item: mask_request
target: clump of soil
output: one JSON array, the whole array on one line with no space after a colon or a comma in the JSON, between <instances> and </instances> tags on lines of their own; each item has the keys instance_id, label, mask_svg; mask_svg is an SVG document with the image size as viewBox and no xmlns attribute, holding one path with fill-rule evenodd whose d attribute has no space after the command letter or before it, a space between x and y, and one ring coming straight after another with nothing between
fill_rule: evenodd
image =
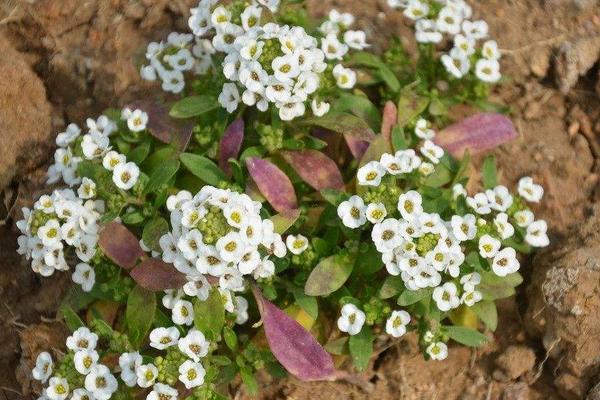
<instances>
[{"instance_id":1,"label":"clump of soil","mask_svg":"<svg viewBox=\"0 0 600 400\"><path fill-rule=\"evenodd\" d=\"M531 284L526 296L522 290L517 297L499 302L500 325L485 347L475 350L452 345L448 359L442 362L424 362L414 337L409 336L376 357L363 377L372 383L361 388L345 382L302 383L292 378L278 380L262 377L261 399L444 399L559 399L557 392L570 398L582 398L594 383L598 365L598 277L595 268L600 242L592 220L569 240L569 230L584 224L597 194L600 123L600 70L595 42L600 30L600 10L596 0L491 0L473 4L475 17L489 21L491 37L497 40L504 55L502 63L507 80L493 95L495 101L509 104L520 138L514 142L495 151L503 184L514 185L522 175L531 175L547 189L545 199L535 210L537 217L547 219L555 247L530 262L522 259L522 273ZM44 184L44 168L34 169L51 160L54 134L68 122L85 123L85 118L141 97L164 97L156 85L141 82L137 71L148 41L163 39L170 30L186 31L187 13L197 0L10 0L0 4L0 51L0 71L10 71L12 78L0 80L0 190L4 204L0 209L0 311L0 399L30 399L30 364L40 349L58 349L64 343L60 323L44 322L53 317L71 277L64 273L47 279L36 276L16 253L16 236L12 223L19 218L19 210L48 189ZM333 7L356 14L356 27L366 31L375 50L383 49L392 34L410 45L412 33L400 11L390 9L384 0L307 0L308 11L322 17ZM249 398L242 387L233 387L232 397ZM590 400L600 399L596 388L589 395Z\"/></svg>"}]
</instances>

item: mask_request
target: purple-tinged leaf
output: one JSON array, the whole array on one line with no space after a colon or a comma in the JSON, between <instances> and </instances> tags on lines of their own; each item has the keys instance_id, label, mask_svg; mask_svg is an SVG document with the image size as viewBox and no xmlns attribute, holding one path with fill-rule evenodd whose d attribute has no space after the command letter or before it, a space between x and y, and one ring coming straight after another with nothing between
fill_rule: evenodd
<instances>
[{"instance_id":1,"label":"purple-tinged leaf","mask_svg":"<svg viewBox=\"0 0 600 400\"><path fill-rule=\"evenodd\" d=\"M333 380L337 377L332 358L310 333L295 320L265 298L257 287L253 286L252 290L257 302L262 319L266 337L273 354L287 371L302 381Z\"/></svg>"},{"instance_id":2,"label":"purple-tinged leaf","mask_svg":"<svg viewBox=\"0 0 600 400\"><path fill-rule=\"evenodd\" d=\"M169 289L177 289L182 287L187 281L186 276L176 270L172 264L168 264L159 259L151 258L147 258L140 263L137 267L130 271L130 276L143 288L154 292Z\"/></svg>"},{"instance_id":3,"label":"purple-tinged leaf","mask_svg":"<svg viewBox=\"0 0 600 400\"><path fill-rule=\"evenodd\" d=\"M244 122L242 119L238 119L229 125L220 141L219 156L219 166L230 178L232 174L231 167L228 160L232 158L236 159L240 150L244 136Z\"/></svg>"},{"instance_id":4,"label":"purple-tinged leaf","mask_svg":"<svg viewBox=\"0 0 600 400\"><path fill-rule=\"evenodd\" d=\"M320 151L310 150L290 151L285 151L281 152L282 157L290 164L302 179L315 189L319 191L325 189L331 189L344 190L344 185L343 178L335 162Z\"/></svg>"},{"instance_id":5,"label":"purple-tinged leaf","mask_svg":"<svg viewBox=\"0 0 600 400\"><path fill-rule=\"evenodd\" d=\"M351 152L355 159L361 159L365 153L369 146L370 142L358 139L355 137L348 135L344 135L344 138Z\"/></svg>"},{"instance_id":6,"label":"purple-tinged leaf","mask_svg":"<svg viewBox=\"0 0 600 400\"><path fill-rule=\"evenodd\" d=\"M117 222L111 222L103 227L99 235L98 245L107 257L116 264L126 269L130 269L135 266L137 259L145 255L136 236L132 233L124 226Z\"/></svg>"},{"instance_id":7,"label":"purple-tinged leaf","mask_svg":"<svg viewBox=\"0 0 600 400\"><path fill-rule=\"evenodd\" d=\"M510 119L502 114L494 113L480 113L473 116L469 117L443 129L437 134L434 140L436 144L442 147L455 157L461 158L465 150L469 150L471 154L481 153L499 146L516 138L518 135Z\"/></svg>"},{"instance_id":8,"label":"purple-tinged leaf","mask_svg":"<svg viewBox=\"0 0 600 400\"><path fill-rule=\"evenodd\" d=\"M274 227L274 231L279 234L282 234L290 228L297 220L300 215L300 210L292 210L288 212L273 215L270 219L273 223Z\"/></svg>"},{"instance_id":9,"label":"purple-tinged leaf","mask_svg":"<svg viewBox=\"0 0 600 400\"><path fill-rule=\"evenodd\" d=\"M246 165L251 176L261 193L267 200L275 210L281 213L285 213L297 209L297 198L292 184L288 176L275 165L269 161L254 157L246 158Z\"/></svg>"},{"instance_id":10,"label":"purple-tinged leaf","mask_svg":"<svg viewBox=\"0 0 600 400\"><path fill-rule=\"evenodd\" d=\"M393 127L397 124L398 112L396 105L392 101L387 101L384 107L382 118L381 131L381 135L385 137L391 141L391 134Z\"/></svg>"},{"instance_id":11,"label":"purple-tinged leaf","mask_svg":"<svg viewBox=\"0 0 600 400\"><path fill-rule=\"evenodd\" d=\"M183 152L187 147L191 138L193 125L192 123L187 123L175 120L169 116L169 111L167 107L161 104L147 100L139 100L127 105L129 109L140 109L148 114L148 120L147 129L149 133L157 139L164 143L172 144Z\"/></svg>"}]
</instances>

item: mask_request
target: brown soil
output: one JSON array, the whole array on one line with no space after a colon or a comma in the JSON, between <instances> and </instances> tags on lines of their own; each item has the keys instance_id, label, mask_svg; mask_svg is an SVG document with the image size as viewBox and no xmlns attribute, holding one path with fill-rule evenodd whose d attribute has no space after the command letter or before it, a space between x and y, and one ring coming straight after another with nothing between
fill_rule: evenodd
<instances>
[{"instance_id":1,"label":"brown soil","mask_svg":"<svg viewBox=\"0 0 600 400\"><path fill-rule=\"evenodd\" d=\"M584 261L598 256L597 223L588 223L579 234L571 233L588 219L597 194L600 123L600 74L598 64L600 49L600 3L595 0L490 0L474 5L476 15L489 21L491 33L504 51L503 68L508 80L494 94L495 99L512 106L512 118L521 136L516 141L495 151L504 183L512 185L523 175L531 175L546 186L546 199L536 212L550 225L553 249L523 263L526 284L517 297L500 302L500 326L486 347L476 350L453 346L445 362L424 362L411 336L379 354L364 377L372 384L359 386L342 382L303 383L291 378L277 381L262 376L262 399L522 399L585 398L587 391L598 382L599 359L598 302L600 287L597 271ZM157 88L140 82L136 66L148 40L162 39L172 29L185 30L186 12L196 0L4 0L0 2L0 143L0 190L4 205L0 205L0 376L0 399L29 399L31 389L26 365L41 347L60 349L64 330L52 319L69 280L68 273L45 279L35 276L15 252L16 240L13 223L22 205L28 205L44 190L43 169L35 169L50 160L53 134L71 120L78 123L110 106L118 106L145 95L162 96ZM383 0L308 0L310 12L320 16L333 7L353 12L379 50L393 34L408 40L411 36L400 13L389 9ZM581 270L587 285L574 281L565 289L552 286L569 267ZM544 287L566 292L559 302L551 303ZM241 388L231 391L238 398L249 398ZM583 303L582 314L571 314L578 301ZM552 345L558 337L563 345ZM547 275L550 269L560 272Z\"/></svg>"}]
</instances>

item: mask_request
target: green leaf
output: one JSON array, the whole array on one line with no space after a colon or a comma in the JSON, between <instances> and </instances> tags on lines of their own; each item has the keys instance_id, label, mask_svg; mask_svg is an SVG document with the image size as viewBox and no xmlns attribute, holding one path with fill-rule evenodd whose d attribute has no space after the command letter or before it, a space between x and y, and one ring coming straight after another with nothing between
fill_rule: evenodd
<instances>
[{"instance_id":1,"label":"green leaf","mask_svg":"<svg viewBox=\"0 0 600 400\"><path fill-rule=\"evenodd\" d=\"M297 211L290 211L289 215L281 214L277 214L273 215L270 219L273 223L274 227L274 233L282 234L287 231L290 227L294 225L300 214L299 210Z\"/></svg>"},{"instance_id":2,"label":"green leaf","mask_svg":"<svg viewBox=\"0 0 600 400\"><path fill-rule=\"evenodd\" d=\"M173 160L177 158L177 152L174 148L170 146L166 146L159 149L155 149L152 153L143 163L141 167L148 174L152 174L156 170L162 168L165 162L169 160Z\"/></svg>"},{"instance_id":3,"label":"green leaf","mask_svg":"<svg viewBox=\"0 0 600 400\"><path fill-rule=\"evenodd\" d=\"M464 345L472 347L477 347L487 342L487 337L483 334L475 330L469 328L458 326L445 326L443 329L448 336L455 341Z\"/></svg>"},{"instance_id":4,"label":"green leaf","mask_svg":"<svg viewBox=\"0 0 600 400\"><path fill-rule=\"evenodd\" d=\"M482 280L480 284L477 288L482 294L484 300L495 300L509 297L515 295L515 287L521 284L523 279L521 275L517 272L508 275L504 277L500 277L492 272L482 271L480 273Z\"/></svg>"},{"instance_id":5,"label":"green leaf","mask_svg":"<svg viewBox=\"0 0 600 400\"><path fill-rule=\"evenodd\" d=\"M388 276L385 280L379 291L379 297L382 299L386 299L391 298L397 295L402 292L405 288L404 282L400 276Z\"/></svg>"},{"instance_id":6,"label":"green leaf","mask_svg":"<svg viewBox=\"0 0 600 400\"><path fill-rule=\"evenodd\" d=\"M337 254L326 258L320 261L318 265L312 271L307 280L304 290L305 294L311 296L325 296L330 294L342 287L349 277L353 269L355 261L355 257L348 255Z\"/></svg>"},{"instance_id":7,"label":"green leaf","mask_svg":"<svg viewBox=\"0 0 600 400\"><path fill-rule=\"evenodd\" d=\"M395 151L404 150L408 148L409 144L407 139L403 128L399 125L395 125L392 129L391 138L393 147Z\"/></svg>"},{"instance_id":8,"label":"green leaf","mask_svg":"<svg viewBox=\"0 0 600 400\"><path fill-rule=\"evenodd\" d=\"M402 90L398 104L398 126L404 127L417 118L427 107L429 103L429 99L421 96L410 90Z\"/></svg>"},{"instance_id":9,"label":"green leaf","mask_svg":"<svg viewBox=\"0 0 600 400\"><path fill-rule=\"evenodd\" d=\"M137 165L140 165L146 158L150 154L151 142L149 141L145 141L132 150L127 154L127 161L133 162Z\"/></svg>"},{"instance_id":10,"label":"green leaf","mask_svg":"<svg viewBox=\"0 0 600 400\"><path fill-rule=\"evenodd\" d=\"M258 384L256 379L252 373L251 369L249 367L245 367L240 369L240 375L244 384L246 387L250 395L255 396L258 392Z\"/></svg>"},{"instance_id":11,"label":"green leaf","mask_svg":"<svg viewBox=\"0 0 600 400\"><path fill-rule=\"evenodd\" d=\"M493 189L497 184L497 176L496 161L494 156L489 156L485 158L482 167L482 179L485 189Z\"/></svg>"},{"instance_id":12,"label":"green leaf","mask_svg":"<svg viewBox=\"0 0 600 400\"><path fill-rule=\"evenodd\" d=\"M318 317L318 303L316 298L311 296L306 295L302 289L291 285L290 289L294 297L297 304L315 321Z\"/></svg>"},{"instance_id":13,"label":"green leaf","mask_svg":"<svg viewBox=\"0 0 600 400\"><path fill-rule=\"evenodd\" d=\"M355 95L343 93L338 100L334 103L333 108L334 111L343 112L349 112L365 120L374 131L379 131L381 124L381 114L375 105L364 95Z\"/></svg>"},{"instance_id":14,"label":"green leaf","mask_svg":"<svg viewBox=\"0 0 600 400\"><path fill-rule=\"evenodd\" d=\"M397 301L397 304L401 306L406 306L414 304L430 296L431 296L431 289L426 288L424 289L420 289L415 291L407 289L402 292Z\"/></svg>"},{"instance_id":15,"label":"green leaf","mask_svg":"<svg viewBox=\"0 0 600 400\"><path fill-rule=\"evenodd\" d=\"M147 223L144 227L142 235L142 239L145 245L149 248L156 251L160 251L161 249L159 242L160 238L166 233L169 232L169 224L164 218L160 217L155 217Z\"/></svg>"},{"instance_id":16,"label":"green leaf","mask_svg":"<svg viewBox=\"0 0 600 400\"><path fill-rule=\"evenodd\" d=\"M223 329L223 337L225 341L225 342L229 349L235 352L238 348L238 341L237 336L233 329L227 326L226 325Z\"/></svg>"},{"instance_id":17,"label":"green leaf","mask_svg":"<svg viewBox=\"0 0 600 400\"><path fill-rule=\"evenodd\" d=\"M333 189L327 188L329 189L324 189L320 191L321 196L330 204L336 207L348 197L346 193Z\"/></svg>"},{"instance_id":18,"label":"green leaf","mask_svg":"<svg viewBox=\"0 0 600 400\"><path fill-rule=\"evenodd\" d=\"M469 167L471 158L470 153L468 149L466 149L461 160L459 165L458 166L455 176L451 184L452 186L458 183L466 174L468 167Z\"/></svg>"},{"instance_id":19,"label":"green leaf","mask_svg":"<svg viewBox=\"0 0 600 400\"><path fill-rule=\"evenodd\" d=\"M126 313L126 319L128 335L131 343L135 348L139 348L151 327L154 321L156 306L156 297L155 293L148 291L137 284L130 292L127 300Z\"/></svg>"},{"instance_id":20,"label":"green leaf","mask_svg":"<svg viewBox=\"0 0 600 400\"><path fill-rule=\"evenodd\" d=\"M161 167L154 170L149 177L149 179L144 189L144 194L152 193L160 189L164 185L168 183L172 177L176 174L180 167L179 161L175 160L166 160Z\"/></svg>"},{"instance_id":21,"label":"green leaf","mask_svg":"<svg viewBox=\"0 0 600 400\"><path fill-rule=\"evenodd\" d=\"M390 68L378 57L372 53L364 52L359 52L352 55L349 63L367 66L375 69L377 74L386 84L392 92L397 92L401 90L401 85L398 79Z\"/></svg>"},{"instance_id":22,"label":"green leaf","mask_svg":"<svg viewBox=\"0 0 600 400\"><path fill-rule=\"evenodd\" d=\"M226 174L212 161L206 157L190 153L182 153L180 156L180 160L191 173L202 180L206 183L213 186L218 186L220 182L229 180Z\"/></svg>"},{"instance_id":23,"label":"green leaf","mask_svg":"<svg viewBox=\"0 0 600 400\"><path fill-rule=\"evenodd\" d=\"M70 306L63 304L60 308L60 312L69 330L74 331L81 327L85 326L84 322L80 318L74 310Z\"/></svg>"},{"instance_id":24,"label":"green leaf","mask_svg":"<svg viewBox=\"0 0 600 400\"><path fill-rule=\"evenodd\" d=\"M362 330L358 334L350 336L348 344L349 346L349 350L354 366L360 371L365 370L368 364L373 351L373 344L374 338L372 330L370 326L363 326Z\"/></svg>"},{"instance_id":25,"label":"green leaf","mask_svg":"<svg viewBox=\"0 0 600 400\"><path fill-rule=\"evenodd\" d=\"M354 268L354 273L358 276L370 275L375 273L381 269L385 265L381 260L381 253L379 253L374 245L368 245L365 249L361 248L361 250L358 255Z\"/></svg>"},{"instance_id":26,"label":"green leaf","mask_svg":"<svg viewBox=\"0 0 600 400\"><path fill-rule=\"evenodd\" d=\"M204 301L196 300L194 303L194 323L195 327L206 335L209 340L214 340L218 337L225 322L225 316L224 303L220 293L216 288L212 288L208 298Z\"/></svg>"},{"instance_id":27,"label":"green leaf","mask_svg":"<svg viewBox=\"0 0 600 400\"><path fill-rule=\"evenodd\" d=\"M122 216L121 220L123 224L130 225L136 225L144 221L145 217L142 212L138 210L134 210L134 211L128 213Z\"/></svg>"},{"instance_id":28,"label":"green leaf","mask_svg":"<svg viewBox=\"0 0 600 400\"><path fill-rule=\"evenodd\" d=\"M335 355L339 355L348 354L349 351L348 346L349 337L341 337L328 341L324 346L327 352Z\"/></svg>"},{"instance_id":29,"label":"green leaf","mask_svg":"<svg viewBox=\"0 0 600 400\"><path fill-rule=\"evenodd\" d=\"M352 114L343 112L330 112L321 117L316 117L304 118L298 122L302 124L318 126L329 130L343 134L347 134L362 140L370 141L373 138L374 132L364 120Z\"/></svg>"},{"instance_id":30,"label":"green leaf","mask_svg":"<svg viewBox=\"0 0 600 400\"><path fill-rule=\"evenodd\" d=\"M485 300L474 304L471 308L475 313L491 331L495 331L497 327L498 319L498 315L496 306L494 302L489 300Z\"/></svg>"},{"instance_id":31,"label":"green leaf","mask_svg":"<svg viewBox=\"0 0 600 400\"><path fill-rule=\"evenodd\" d=\"M169 114L171 117L178 118L188 118L200 115L217 108L219 104L213 96L205 95L201 95L197 96L193 96L184 98L175 103L172 107Z\"/></svg>"}]
</instances>

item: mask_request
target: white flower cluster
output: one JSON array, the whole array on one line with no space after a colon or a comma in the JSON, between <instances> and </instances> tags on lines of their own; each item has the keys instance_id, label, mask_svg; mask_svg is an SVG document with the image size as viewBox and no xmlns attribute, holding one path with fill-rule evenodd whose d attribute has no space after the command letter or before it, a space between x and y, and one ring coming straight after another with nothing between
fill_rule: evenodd
<instances>
[{"instance_id":1,"label":"white flower cluster","mask_svg":"<svg viewBox=\"0 0 600 400\"><path fill-rule=\"evenodd\" d=\"M118 388L117 380L108 367L99 362L99 355L96 349L98 336L87 328L81 327L66 339L67 348L73 352L74 365L77 372L85 377L84 382L84 388L70 388L66 378L58 376L51 377L53 372L53 362L50 353L43 352L38 355L35 368L31 371L35 379L47 385L44 389L41 399L58 400L64 400L68 398L75 400L93 399L100 400L108 400Z\"/></svg>"},{"instance_id":2,"label":"white flower cluster","mask_svg":"<svg viewBox=\"0 0 600 400\"><path fill-rule=\"evenodd\" d=\"M409 291L434 287L433 298L439 310L448 311L464 304L471 306L483 297L474 287L481 281L477 274L462 275L461 267L465 261L464 247L467 243L475 241L481 257L490 261L492 271L497 275L503 277L518 270L520 266L514 247L501 248L501 241L511 238L515 232L514 223L527 229L525 240L528 244L539 247L548 245L545 221L533 221L533 214L529 211L519 211L511 218L507 213L514 200L506 187L501 185L469 198L461 185L454 187L455 196L463 195L475 214L455 215L448 221L444 221L438 213L424 213L421 194L411 189L398 197L397 210L386 210L383 203L373 203L366 205L360 196L356 195L338 205L338 214L344 225L350 228L358 228L368 221L374 224L371 233L373 242L380 253L387 270L392 275L400 275ZM411 149L395 155L384 154L379 162L370 162L357 171L358 184L363 185L379 186L384 175L409 173L419 165L418 158ZM543 192L541 186L534 184L531 178L523 178L519 183L519 192L526 200L539 201ZM443 154L443 150L427 141L421 150L422 154L435 164ZM462 285L462 290L456 285L459 278Z\"/></svg>"},{"instance_id":3,"label":"white flower cluster","mask_svg":"<svg viewBox=\"0 0 600 400\"><path fill-rule=\"evenodd\" d=\"M96 252L99 226L98 222L104 211L104 204L101 200L95 201L95 183L88 178L84 178L76 194L72 189L56 190L50 195L43 195L33 204L33 209L23 208L23 220L18 221L16 225L22 234L18 239L18 253L31 260L31 267L33 271L44 276L51 276L55 270L68 270L69 266L65 258L65 252L70 248L81 262L76 265L72 278L74 282L79 284L85 292L91 290L95 282L95 274L93 268L88 264Z\"/></svg>"},{"instance_id":4,"label":"white flower cluster","mask_svg":"<svg viewBox=\"0 0 600 400\"><path fill-rule=\"evenodd\" d=\"M275 265L269 256L284 257L286 253L286 246L279 234L275 233L272 221L262 219L259 213L262 205L246 195L205 185L194 197L190 192L182 191L168 198L167 207L171 213L171 221L172 231L162 236L159 241L162 252L162 260L174 264L175 268L188 277L188 282L183 288L184 294L204 300L208 297L210 286L206 276L218 279L219 287L227 301L226 310L244 316L247 303L243 298L237 297L234 305L229 292L237 292L245 290L243 276L252 274L256 279L271 277L275 271ZM189 301L181 300L182 292L171 294L171 299L166 300L165 306L173 310L173 321L178 324L190 325L193 321L193 310Z\"/></svg>"},{"instance_id":5,"label":"white flower cluster","mask_svg":"<svg viewBox=\"0 0 600 400\"><path fill-rule=\"evenodd\" d=\"M437 15L433 15L430 3L426 0L388 0L388 4L392 7L404 8L404 15L415 21L416 39L419 43L440 43L444 38L444 34L449 35L454 45L448 54L441 55L441 60L448 73L458 79L464 77L475 64L475 75L482 81L491 83L497 82L501 77L499 60L500 54L496 41L491 40L484 42L481 49L477 49L477 41L484 39L488 36L488 25L484 20L471 21L472 9L464 0L442 0L443 6Z\"/></svg>"}]
</instances>

